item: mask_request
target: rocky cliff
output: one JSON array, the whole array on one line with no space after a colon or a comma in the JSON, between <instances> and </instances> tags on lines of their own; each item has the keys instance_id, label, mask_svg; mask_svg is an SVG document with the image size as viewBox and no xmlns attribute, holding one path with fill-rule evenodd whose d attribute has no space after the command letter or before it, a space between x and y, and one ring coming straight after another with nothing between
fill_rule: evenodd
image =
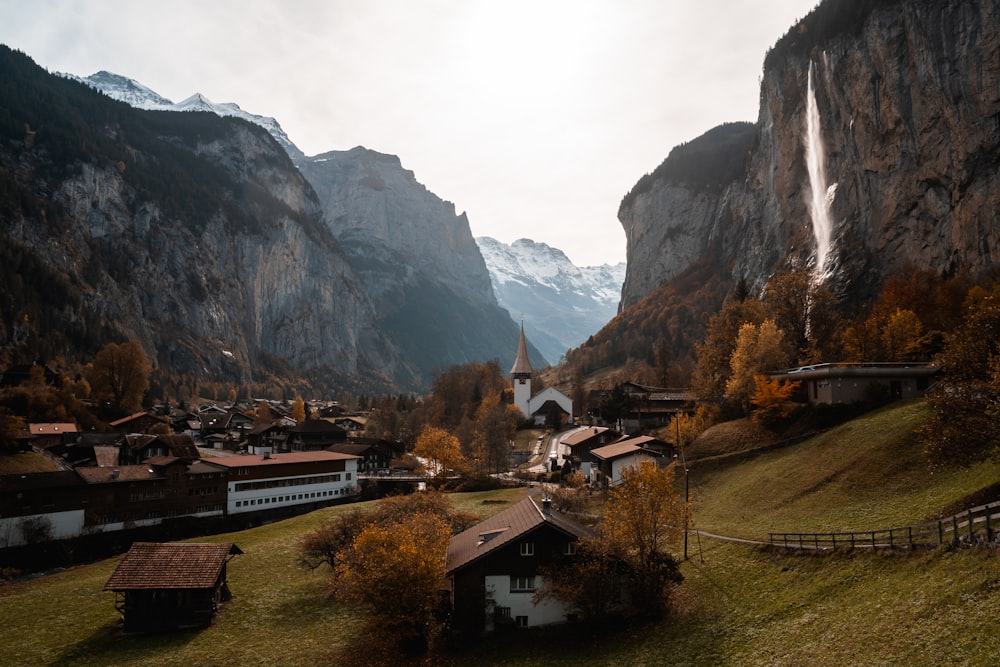
<instances>
[{"instance_id":1,"label":"rocky cliff","mask_svg":"<svg viewBox=\"0 0 1000 667\"><path fill-rule=\"evenodd\" d=\"M761 288L776 269L785 264L815 264L817 243L809 207L811 183L807 168L806 122L811 67L820 138L825 152L826 192L832 229L826 277L843 295L860 300L872 294L889 274L905 266L929 267L946 276L965 269L975 274L993 266L992 252L1000 241L1000 0L922 0L860 3L849 0L826 0L776 44L766 59L762 80L760 112L745 153L724 142L717 143L715 156L739 167L720 188L684 181L675 170L659 170L642 180L625 199L618 214L628 239L628 272L621 299L625 306L635 303L699 258L714 253L721 277L733 283L744 277L752 287Z\"/></svg>"},{"instance_id":2,"label":"rocky cliff","mask_svg":"<svg viewBox=\"0 0 1000 667\"><path fill-rule=\"evenodd\" d=\"M245 121L222 119L210 114L169 114L134 110L75 83L48 75L21 54L0 50L4 81L0 96L9 113L0 133L0 175L2 179L2 232L6 252L54 285L60 302L38 301L5 291L2 336L8 354L39 346L31 341L45 341L46 351L83 355L104 341L137 338L157 367L208 379L239 383L255 381L261 369L283 364L301 373L325 374L349 384L399 376L404 387L417 381L388 339L378 330L374 305L324 221L316 194L267 132Z\"/></svg>"},{"instance_id":3,"label":"rocky cliff","mask_svg":"<svg viewBox=\"0 0 1000 667\"><path fill-rule=\"evenodd\" d=\"M498 358L505 369L513 363L518 335L517 325L496 302L485 263L472 235L466 214L456 214L454 205L437 197L418 182L412 172L403 168L398 157L358 147L348 151L334 151L296 161L318 195L328 229L336 237L375 304L379 325L393 342L427 379L452 365Z\"/></svg>"}]
</instances>

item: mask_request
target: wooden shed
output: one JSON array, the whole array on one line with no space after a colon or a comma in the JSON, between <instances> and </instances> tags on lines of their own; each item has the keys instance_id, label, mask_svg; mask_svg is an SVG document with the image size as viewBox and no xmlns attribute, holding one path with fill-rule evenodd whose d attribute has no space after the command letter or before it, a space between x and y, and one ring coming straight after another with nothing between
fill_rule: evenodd
<instances>
[{"instance_id":1,"label":"wooden shed","mask_svg":"<svg viewBox=\"0 0 1000 667\"><path fill-rule=\"evenodd\" d=\"M115 608L122 614L124 629L130 632L146 632L210 626L219 603L231 598L227 583L226 566L231 557L243 553L234 543L169 543L135 542L102 589L115 592Z\"/></svg>"}]
</instances>

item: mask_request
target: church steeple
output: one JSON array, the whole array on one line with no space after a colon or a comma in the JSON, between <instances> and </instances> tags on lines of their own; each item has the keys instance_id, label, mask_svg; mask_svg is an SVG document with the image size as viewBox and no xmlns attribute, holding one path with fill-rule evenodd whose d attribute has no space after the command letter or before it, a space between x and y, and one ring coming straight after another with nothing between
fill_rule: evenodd
<instances>
[{"instance_id":1,"label":"church steeple","mask_svg":"<svg viewBox=\"0 0 1000 667\"><path fill-rule=\"evenodd\" d=\"M520 333L517 356L510 372L511 376L516 379L521 379L523 375L530 379L533 372L528 356L526 340L524 332L523 322L521 323Z\"/></svg>"},{"instance_id":2,"label":"church steeple","mask_svg":"<svg viewBox=\"0 0 1000 667\"><path fill-rule=\"evenodd\" d=\"M529 409L529 403L531 396L531 383L533 371L528 358L527 345L522 321L517 356L510 372L514 395L514 404L526 417L530 416Z\"/></svg>"}]
</instances>

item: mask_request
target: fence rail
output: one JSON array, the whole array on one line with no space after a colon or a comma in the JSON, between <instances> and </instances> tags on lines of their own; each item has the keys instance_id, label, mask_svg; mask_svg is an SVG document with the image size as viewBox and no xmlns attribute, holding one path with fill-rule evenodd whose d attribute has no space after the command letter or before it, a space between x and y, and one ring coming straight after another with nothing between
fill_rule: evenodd
<instances>
[{"instance_id":1,"label":"fence rail","mask_svg":"<svg viewBox=\"0 0 1000 667\"><path fill-rule=\"evenodd\" d=\"M1000 522L1000 501L979 506L945 519L899 528L854 532L812 533L769 533L769 545L787 548L822 550L842 548L910 548L941 545L946 543L957 544L965 539L972 545L985 539L987 545L998 539L998 529Z\"/></svg>"}]
</instances>

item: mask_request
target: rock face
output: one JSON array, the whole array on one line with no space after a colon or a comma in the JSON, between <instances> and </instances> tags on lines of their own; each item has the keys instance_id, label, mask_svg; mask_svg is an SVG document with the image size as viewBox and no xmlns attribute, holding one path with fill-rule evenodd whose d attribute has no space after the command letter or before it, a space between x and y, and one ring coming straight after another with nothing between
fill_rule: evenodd
<instances>
[{"instance_id":1,"label":"rock face","mask_svg":"<svg viewBox=\"0 0 1000 667\"><path fill-rule=\"evenodd\" d=\"M326 224L346 253L374 302L381 329L426 378L452 365L498 358L505 369L513 361L518 335L517 325L496 301L483 257L473 239L466 214L456 214L454 205L437 197L416 181L412 172L402 168L399 158L358 147L348 151L334 151L298 161L298 165L319 196Z\"/></svg>"},{"instance_id":2,"label":"rock face","mask_svg":"<svg viewBox=\"0 0 1000 667\"><path fill-rule=\"evenodd\" d=\"M562 251L528 239L520 239L509 245L488 237L477 237L477 242L489 269L490 277L498 302L516 319L523 319L527 337L547 359L556 362L570 348L580 344L606 324L616 314L625 272L625 264L576 267Z\"/></svg>"},{"instance_id":3,"label":"rock face","mask_svg":"<svg viewBox=\"0 0 1000 667\"><path fill-rule=\"evenodd\" d=\"M254 381L277 365L351 384L372 379L401 378L401 386L417 386L418 378L377 326L376 310L346 256L326 226L314 191L274 140L260 127L207 114L153 114L130 109L73 83L47 74L24 57L7 50L0 53L0 67L10 75L1 95L16 123L5 126L0 149L0 174L7 197L3 198L2 239L41 276L53 276L67 307L55 314L53 302L33 307L31 299L5 298L4 322L35 321L37 339L51 342L62 336L70 352L81 356L106 340L138 339L156 367L201 378L239 383ZM18 345L16 328L5 324L0 333L8 351Z\"/></svg>"},{"instance_id":4,"label":"rock face","mask_svg":"<svg viewBox=\"0 0 1000 667\"><path fill-rule=\"evenodd\" d=\"M628 272L621 299L625 306L636 302L698 258L713 252L727 280L745 279L759 289L780 265L814 263L816 245L808 205L809 189L804 140L808 72L812 63L833 221L829 279L846 296L861 299L874 293L885 276L905 266L927 267L946 275L963 269L978 273L993 265L992 251L1000 242L1000 2L993 0L874 2L851 21L841 20L850 3L826 1L777 43L766 59L761 88L761 105L751 149L745 154L729 152L727 157L745 168L716 192L682 182L675 174L651 179L627 196L618 214L628 238Z\"/></svg>"}]
</instances>

